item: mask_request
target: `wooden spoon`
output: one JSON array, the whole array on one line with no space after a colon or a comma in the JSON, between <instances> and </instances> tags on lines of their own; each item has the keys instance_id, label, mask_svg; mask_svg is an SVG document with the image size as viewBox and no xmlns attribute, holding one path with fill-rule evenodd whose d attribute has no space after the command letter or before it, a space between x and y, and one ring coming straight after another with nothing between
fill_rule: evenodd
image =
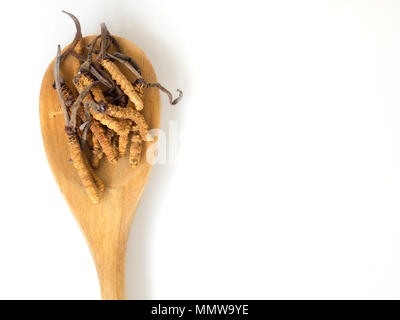
<instances>
[{"instance_id":1,"label":"wooden spoon","mask_svg":"<svg viewBox=\"0 0 400 320\"><path fill-rule=\"evenodd\" d=\"M103 299L126 299L125 274L125 259L128 236L131 224L137 207L151 170L151 165L146 159L146 152L150 145L147 141L144 145L141 162L136 169L131 168L126 157L119 160L117 164L111 165L103 159L97 171L99 175L104 181L106 188L101 197L100 205L93 205L89 200L75 169L70 161L69 150L62 112L53 117L49 116L60 104L56 91L52 86L54 79L54 59L46 71L42 82L40 94L40 114L41 128L45 149L50 166L57 183L76 219L85 237L95 263L101 288L101 295ZM156 75L150 62L141 49L126 39L116 37L121 47L121 51L135 60L140 67L144 79L149 82L157 82ZM158 128L160 123L160 97L158 89L147 89L144 98L144 115L150 128ZM72 72L73 57L69 56L61 65L61 73L69 87L75 90L72 84L73 70ZM122 71L130 80L134 80L129 72L120 65ZM84 37L84 43L91 41L95 36Z\"/></svg>"}]
</instances>

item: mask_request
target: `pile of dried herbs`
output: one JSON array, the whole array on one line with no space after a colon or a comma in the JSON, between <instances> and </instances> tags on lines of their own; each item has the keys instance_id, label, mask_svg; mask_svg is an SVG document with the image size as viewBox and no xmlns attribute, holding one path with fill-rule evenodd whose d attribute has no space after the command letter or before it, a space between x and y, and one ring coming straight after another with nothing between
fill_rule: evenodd
<instances>
[{"instance_id":1,"label":"pile of dried herbs","mask_svg":"<svg viewBox=\"0 0 400 320\"><path fill-rule=\"evenodd\" d=\"M59 45L54 66L54 86L56 90L61 104L58 110L53 110L51 117L63 113L65 124L65 131L68 137L71 159L89 198L94 205L100 203L100 194L105 188L104 184L96 172L100 160L104 157L111 163L115 163L129 151L129 162L131 167L136 167L141 160L142 144L147 138L149 127L142 112L145 107L143 98L148 88L155 87L167 94L172 105L177 104L182 97L182 92L178 89L179 96L174 100L170 92L158 83L149 83L142 77L140 69L134 60L122 52L117 40L108 31L105 24L101 23L101 33L89 43L85 44L82 36L80 23L74 15L63 11L74 20L76 32L74 40L62 55ZM79 95L75 96L64 80L60 68L65 58L70 55L74 57L74 77L72 81ZM120 69L119 65L124 65L133 75L136 81L130 82Z\"/></svg>"}]
</instances>

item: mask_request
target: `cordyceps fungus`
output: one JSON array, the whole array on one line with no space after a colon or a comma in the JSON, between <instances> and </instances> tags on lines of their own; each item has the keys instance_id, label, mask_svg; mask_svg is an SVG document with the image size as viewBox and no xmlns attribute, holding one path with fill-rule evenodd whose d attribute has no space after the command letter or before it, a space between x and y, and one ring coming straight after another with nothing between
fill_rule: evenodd
<instances>
[{"instance_id":1,"label":"cordyceps fungus","mask_svg":"<svg viewBox=\"0 0 400 320\"><path fill-rule=\"evenodd\" d=\"M54 66L54 73L55 83L54 81L55 86L61 105L62 110L64 115L65 127L67 128L69 124L69 114L67 108L62 91L61 85L62 81L60 75L61 52L61 50L60 45L59 47L58 45L57 55Z\"/></svg>"},{"instance_id":2,"label":"cordyceps fungus","mask_svg":"<svg viewBox=\"0 0 400 320\"><path fill-rule=\"evenodd\" d=\"M125 55L120 52L116 52L112 54L105 51L108 47L107 40L112 39L113 43L118 43L110 34L104 23L102 23L101 28L102 32L100 36L101 40L101 46L100 50L98 54L98 59L101 61L105 59L114 60L118 61L128 69L136 78L135 82L131 86L127 84L125 80L117 69L115 65L105 63L112 71L115 77L121 76L121 78L119 80L126 89L130 92L135 85L144 85L144 89L154 87L165 93L168 97L171 105L175 105L181 100L183 96L183 92L179 89L177 89L178 97L174 99L170 91L163 86L159 83L147 83L143 78L140 70L135 61L131 58ZM136 98L134 94L131 100L134 104ZM107 67L103 64L102 64L105 69ZM95 43L98 39L96 36Z\"/></svg>"},{"instance_id":3,"label":"cordyceps fungus","mask_svg":"<svg viewBox=\"0 0 400 320\"><path fill-rule=\"evenodd\" d=\"M64 61L64 60L67 56L73 52L76 46L82 37L81 28L80 22L79 21L74 15L63 10L62 12L68 15L74 21L76 28L76 33L72 43L71 44L64 52L61 56L60 61L60 62Z\"/></svg>"},{"instance_id":4,"label":"cordyceps fungus","mask_svg":"<svg viewBox=\"0 0 400 320\"><path fill-rule=\"evenodd\" d=\"M101 26L101 33L89 39L82 37L80 22L75 16L67 12L63 11L74 21L76 29L75 37L72 42L62 54L59 45L54 66L54 86L60 101L60 107L51 113L51 117L55 118L57 114L63 114L65 130L67 134L71 160L78 173L81 181L91 202L95 204L100 202L100 192L106 188L95 170L101 164L100 160L104 158L109 162L114 164L129 151L128 158L130 166L134 168L140 165L144 143L148 140L149 127L143 112L145 105L146 90L150 88L157 88L168 96L171 105L177 104L183 97L182 91L178 89L178 97L174 99L171 93L159 83L151 83L146 81L139 66L133 58L124 53L116 37L112 36L103 22ZM78 93L74 95L69 86L60 75L60 65L69 55L73 60L72 69L73 73L72 84ZM125 67L128 72L133 75L135 81L130 81L120 69L119 64Z\"/></svg>"},{"instance_id":5,"label":"cordyceps fungus","mask_svg":"<svg viewBox=\"0 0 400 320\"><path fill-rule=\"evenodd\" d=\"M108 32L104 23L101 23L101 34L100 51L97 59L102 66L109 72L113 80L119 85L122 90L129 98L135 106L137 110L142 110L144 106L142 99L139 96L130 82L126 77L120 70L117 65L112 62L107 56L106 54L107 40L106 36Z\"/></svg>"},{"instance_id":6,"label":"cordyceps fungus","mask_svg":"<svg viewBox=\"0 0 400 320\"><path fill-rule=\"evenodd\" d=\"M56 59L54 66L54 70L55 84L56 88L63 112L66 132L67 133L71 159L89 198L93 204L99 203L99 191L97 186L93 178L93 174L88 166L88 162L80 147L76 130L69 125L70 120L69 115L64 99L61 89L60 67L61 59L61 49L59 45L58 47Z\"/></svg>"},{"instance_id":7,"label":"cordyceps fungus","mask_svg":"<svg viewBox=\"0 0 400 320\"><path fill-rule=\"evenodd\" d=\"M99 83L97 82L92 82L91 84L86 87L85 88L79 95L77 99L75 101L71 108L71 117L68 125L71 129L75 129L76 125L76 121L78 109L82 106L81 105L82 102L89 93L92 87L93 87Z\"/></svg>"}]
</instances>

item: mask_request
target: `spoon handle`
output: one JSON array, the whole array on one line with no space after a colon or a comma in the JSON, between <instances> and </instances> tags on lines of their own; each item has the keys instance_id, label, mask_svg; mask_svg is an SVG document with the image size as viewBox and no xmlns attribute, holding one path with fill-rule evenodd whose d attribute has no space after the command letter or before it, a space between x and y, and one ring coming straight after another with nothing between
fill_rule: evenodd
<instances>
[{"instance_id":1,"label":"spoon handle","mask_svg":"<svg viewBox=\"0 0 400 320\"><path fill-rule=\"evenodd\" d=\"M97 248L94 255L92 249L92 254L95 262L101 290L101 296L103 300L126 300L125 271L126 242L122 245L118 242L114 244L108 241L104 241L101 249Z\"/></svg>"}]
</instances>

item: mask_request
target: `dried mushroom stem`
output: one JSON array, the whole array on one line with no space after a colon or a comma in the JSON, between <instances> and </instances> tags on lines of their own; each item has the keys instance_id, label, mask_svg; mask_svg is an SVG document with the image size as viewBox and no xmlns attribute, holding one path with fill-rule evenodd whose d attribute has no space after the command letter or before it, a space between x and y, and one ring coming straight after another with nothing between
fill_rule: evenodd
<instances>
[{"instance_id":1,"label":"dried mushroom stem","mask_svg":"<svg viewBox=\"0 0 400 320\"><path fill-rule=\"evenodd\" d=\"M88 43L86 47L88 51L90 50L91 52L95 52L95 51L94 47L99 39L100 39L101 35L97 35L90 43Z\"/></svg>"},{"instance_id":2,"label":"dried mushroom stem","mask_svg":"<svg viewBox=\"0 0 400 320\"><path fill-rule=\"evenodd\" d=\"M136 64L133 60L128 57L121 54L122 53L118 53L110 54L112 53L107 53L107 57L112 58L110 59L116 60L122 64L126 67L134 74L137 79L143 79L140 72L137 70L138 68L139 67L135 68Z\"/></svg>"},{"instance_id":3,"label":"dried mushroom stem","mask_svg":"<svg viewBox=\"0 0 400 320\"><path fill-rule=\"evenodd\" d=\"M112 80L108 74L102 70L101 71L100 66L92 61L92 55L94 48L94 46L97 40L101 36L97 36L95 39L90 42L87 46L88 53L86 58L81 55L74 52L72 54L79 60L83 62L80 66L79 72L88 72L91 74L104 85L110 88L114 86L114 84Z\"/></svg>"},{"instance_id":4,"label":"dried mushroom stem","mask_svg":"<svg viewBox=\"0 0 400 320\"><path fill-rule=\"evenodd\" d=\"M116 60L127 67L138 79L142 79L141 71L139 67L135 61L130 57L123 54L118 50L117 52L112 53L106 52L105 57L114 60ZM100 50L97 50L93 49L93 53L98 54L99 54Z\"/></svg>"},{"instance_id":5,"label":"dried mushroom stem","mask_svg":"<svg viewBox=\"0 0 400 320\"><path fill-rule=\"evenodd\" d=\"M151 87L155 87L159 89L159 90L163 92L168 96L170 104L172 105L176 105L182 98L183 96L183 92L179 89L177 89L178 95L178 97L174 99L173 98L172 94L164 87L161 84L157 83L147 83L147 87L149 88Z\"/></svg>"},{"instance_id":6,"label":"dried mushroom stem","mask_svg":"<svg viewBox=\"0 0 400 320\"><path fill-rule=\"evenodd\" d=\"M69 116L62 91L61 84L60 72L61 54L61 48L58 44L57 55L54 66L54 71L55 85L60 102L64 117L65 125L67 127L69 123Z\"/></svg>"},{"instance_id":7,"label":"dried mushroom stem","mask_svg":"<svg viewBox=\"0 0 400 320\"><path fill-rule=\"evenodd\" d=\"M76 28L76 33L73 41L65 52L61 55L61 62L70 54L73 52L74 52L75 47L78 43L82 37L81 28L79 21L74 15L63 10L62 12L66 14L74 21Z\"/></svg>"},{"instance_id":8,"label":"dried mushroom stem","mask_svg":"<svg viewBox=\"0 0 400 320\"><path fill-rule=\"evenodd\" d=\"M110 88L114 87L114 83L107 73L102 71L102 70L97 67L97 64L92 64L89 68L90 73L104 85Z\"/></svg>"},{"instance_id":9,"label":"dried mushroom stem","mask_svg":"<svg viewBox=\"0 0 400 320\"><path fill-rule=\"evenodd\" d=\"M69 113L70 115L69 108L73 103L75 100L74 96L65 83L61 77L61 90L64 100L65 105L67 108L68 115ZM62 114L63 112L61 105L57 105L54 109L49 112L49 117L51 118L55 118L58 114ZM54 84L53 88L56 88L55 83Z\"/></svg>"},{"instance_id":10,"label":"dried mushroom stem","mask_svg":"<svg viewBox=\"0 0 400 320\"><path fill-rule=\"evenodd\" d=\"M108 50L111 45L111 44L115 46L116 51L120 52L121 50L121 48L118 42L110 33L106 27L107 35L108 39L110 40L108 45L107 50Z\"/></svg>"},{"instance_id":11,"label":"dried mushroom stem","mask_svg":"<svg viewBox=\"0 0 400 320\"><path fill-rule=\"evenodd\" d=\"M137 78L142 78L141 74L142 74L140 69L136 62L130 57L126 55L122 54L120 50L116 50L118 51L112 54L108 53L108 56L118 60L119 61L121 60L127 62L139 73L140 77ZM129 69L131 69L130 67Z\"/></svg>"},{"instance_id":12,"label":"dried mushroom stem","mask_svg":"<svg viewBox=\"0 0 400 320\"><path fill-rule=\"evenodd\" d=\"M78 97L71 108L71 118L68 126L73 129L75 129L76 125L76 118L78 110L81 106L82 102L87 95L93 87L99 83L98 81L92 83L83 89L80 93Z\"/></svg>"},{"instance_id":13,"label":"dried mushroom stem","mask_svg":"<svg viewBox=\"0 0 400 320\"><path fill-rule=\"evenodd\" d=\"M61 83L61 88L62 92L65 102L66 107L71 107L73 104L75 100L75 98L73 94L69 88L66 84L64 80L62 84Z\"/></svg>"},{"instance_id":14,"label":"dried mushroom stem","mask_svg":"<svg viewBox=\"0 0 400 320\"><path fill-rule=\"evenodd\" d=\"M75 56L72 69L73 69L73 73L76 74L79 72L80 66L81 65L80 60L78 57L77 59L76 55L82 55L83 53L83 39L81 38L78 42L73 52L71 52L71 55Z\"/></svg>"}]
</instances>

